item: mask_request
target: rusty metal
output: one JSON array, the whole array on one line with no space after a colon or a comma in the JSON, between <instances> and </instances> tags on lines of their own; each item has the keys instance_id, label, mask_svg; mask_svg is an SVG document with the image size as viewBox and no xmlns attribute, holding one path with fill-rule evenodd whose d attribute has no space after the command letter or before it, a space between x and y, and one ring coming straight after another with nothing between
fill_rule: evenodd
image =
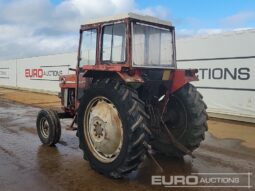
<instances>
[{"instance_id":1,"label":"rusty metal","mask_svg":"<svg viewBox=\"0 0 255 191\"><path fill-rule=\"evenodd\" d=\"M64 89L74 89L75 93L75 103L69 107L64 107L64 101L65 100L61 99L62 109L63 110L68 113L70 113L71 116L74 116L77 109L79 105L79 101L77 96L78 94L78 89L84 89L84 90L90 87L91 83L91 79L89 78L85 78L82 76L84 75L79 73L79 77L75 74L64 75L60 76L59 81L60 79L60 83L59 85L61 89L61 93L62 91L63 93ZM80 80L77 80L78 79Z\"/></svg>"},{"instance_id":2,"label":"rusty metal","mask_svg":"<svg viewBox=\"0 0 255 191\"><path fill-rule=\"evenodd\" d=\"M172 26L163 25L163 24L154 23L133 18L124 18L122 19L118 19L110 21L104 22L100 22L92 24L82 25L81 24L80 33L80 38L78 52L78 64L79 68L80 57L82 38L82 32L86 30L95 29L97 29L97 40L96 57L96 61L95 65L102 65L103 63L101 59L102 39L103 27L106 25L122 22L126 24L126 58L125 62L115 64L111 63L111 65L118 68L121 63L121 68L125 67L132 68L132 40L131 36L132 32L131 23L133 22L137 22L146 24L154 26L168 29L172 31L173 37L173 48L174 50L173 55L173 59L175 66L176 64L175 41L175 35L174 30L176 29ZM93 67L88 70L93 69L98 69L97 67L93 68ZM91 67L87 65L82 69L85 69L85 71L87 66Z\"/></svg>"},{"instance_id":3,"label":"rusty metal","mask_svg":"<svg viewBox=\"0 0 255 191\"><path fill-rule=\"evenodd\" d=\"M142 77L141 76L141 75L137 69L136 71L135 69L134 74L131 75L125 72L117 72L117 73L121 78L122 80L128 83L130 82L134 82L143 83L144 81Z\"/></svg>"},{"instance_id":4,"label":"rusty metal","mask_svg":"<svg viewBox=\"0 0 255 191\"><path fill-rule=\"evenodd\" d=\"M113 64L109 65L86 65L82 66L82 69L86 71L92 70L95 71L105 71L120 72L122 69L123 65L117 64Z\"/></svg>"},{"instance_id":5,"label":"rusty metal","mask_svg":"<svg viewBox=\"0 0 255 191\"><path fill-rule=\"evenodd\" d=\"M180 88L182 87L189 82L193 81L197 81L198 79L196 75L195 75L197 70L193 69L186 70L177 69L173 71L174 73L173 78L170 80L174 81L172 82L172 86L170 90L171 92L172 93L176 91Z\"/></svg>"}]
</instances>

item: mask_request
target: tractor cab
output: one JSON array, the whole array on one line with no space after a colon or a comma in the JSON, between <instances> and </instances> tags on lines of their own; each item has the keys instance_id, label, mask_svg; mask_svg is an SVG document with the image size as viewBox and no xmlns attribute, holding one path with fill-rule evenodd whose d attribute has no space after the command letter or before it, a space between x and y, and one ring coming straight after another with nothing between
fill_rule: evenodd
<instances>
[{"instance_id":1,"label":"tractor cab","mask_svg":"<svg viewBox=\"0 0 255 191\"><path fill-rule=\"evenodd\" d=\"M79 58L79 62L78 66L84 70L93 68L93 69L98 70L108 68L112 70L113 67L117 71L121 71L122 68L126 68L130 69L131 67L138 68L176 68L175 53L175 43L174 28L170 22L162 20L149 16L144 16L132 13L130 13L121 15L92 21L82 25L80 31Z\"/></svg>"},{"instance_id":2,"label":"tractor cab","mask_svg":"<svg viewBox=\"0 0 255 191\"><path fill-rule=\"evenodd\" d=\"M90 86L91 81L97 78L116 77L132 85L138 86L147 81L169 81L170 69L176 69L175 42L175 32L174 28L170 22L149 16L140 15L133 13L119 15L90 21L81 26L80 31L80 36L78 54L78 62L76 70L76 76L72 75L64 75L60 77L60 81L62 104L66 110L74 111L78 106L78 101L74 104L74 100L78 100L83 96L83 91ZM73 87L75 82L76 88L69 89L65 88L69 85Z\"/></svg>"}]
</instances>

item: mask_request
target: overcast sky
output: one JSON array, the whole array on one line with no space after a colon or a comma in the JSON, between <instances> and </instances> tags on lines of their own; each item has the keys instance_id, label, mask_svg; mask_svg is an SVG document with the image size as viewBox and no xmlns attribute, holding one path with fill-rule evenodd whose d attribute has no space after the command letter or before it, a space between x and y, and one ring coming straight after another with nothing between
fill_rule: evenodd
<instances>
[{"instance_id":1,"label":"overcast sky","mask_svg":"<svg viewBox=\"0 0 255 191\"><path fill-rule=\"evenodd\" d=\"M224 31L239 30L244 29L255 28L255 0L0 0L0 60L6 59L27 57L76 51L78 46L78 32L80 24L84 23L86 20L130 11L155 16L172 21L176 28L177 37L181 38L189 36L205 34L218 33Z\"/></svg>"}]
</instances>

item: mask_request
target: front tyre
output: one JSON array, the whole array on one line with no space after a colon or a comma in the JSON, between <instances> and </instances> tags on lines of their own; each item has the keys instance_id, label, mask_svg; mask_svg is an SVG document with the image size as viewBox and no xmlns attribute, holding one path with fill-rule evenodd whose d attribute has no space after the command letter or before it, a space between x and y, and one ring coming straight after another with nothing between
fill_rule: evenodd
<instances>
[{"instance_id":1,"label":"front tyre","mask_svg":"<svg viewBox=\"0 0 255 191\"><path fill-rule=\"evenodd\" d=\"M57 143L59 142L61 135L61 125L56 111L43 109L45 110L41 110L38 114L36 124L37 128L37 132L39 137L41 141L44 145L53 146Z\"/></svg>"},{"instance_id":2,"label":"front tyre","mask_svg":"<svg viewBox=\"0 0 255 191\"><path fill-rule=\"evenodd\" d=\"M101 173L114 178L119 178L128 173L134 170L136 170L144 157L145 149L143 145L145 141L146 135L145 129L147 129L146 124L146 117L148 117L145 112L143 102L138 97L135 91L117 81L107 79L105 80L98 80L97 82L93 83L91 88L85 91L80 103L78 114L78 134L80 143L80 147L84 152L84 158L88 160L92 168Z\"/></svg>"}]
</instances>

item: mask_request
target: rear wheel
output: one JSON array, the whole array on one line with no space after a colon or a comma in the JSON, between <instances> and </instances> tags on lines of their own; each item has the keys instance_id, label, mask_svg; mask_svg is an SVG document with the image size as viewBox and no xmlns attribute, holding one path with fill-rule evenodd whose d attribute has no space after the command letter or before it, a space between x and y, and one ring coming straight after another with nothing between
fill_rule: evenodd
<instances>
[{"instance_id":1,"label":"rear wheel","mask_svg":"<svg viewBox=\"0 0 255 191\"><path fill-rule=\"evenodd\" d=\"M187 84L173 94L169 99L167 107L167 112L163 115L163 120L170 131L179 142L192 151L199 147L202 140L204 140L205 135L205 131L207 131L207 121L206 104L203 102L201 94L198 92L194 86L190 84ZM171 156L181 157L185 154L174 146L170 141L166 133L162 129L162 131L152 144L153 148L161 153Z\"/></svg>"},{"instance_id":2,"label":"rear wheel","mask_svg":"<svg viewBox=\"0 0 255 191\"><path fill-rule=\"evenodd\" d=\"M52 146L59 142L61 135L61 127L59 119L56 111L50 110L41 110L38 114L36 123L37 127L37 132L40 139L43 144L50 146Z\"/></svg>"},{"instance_id":3,"label":"rear wheel","mask_svg":"<svg viewBox=\"0 0 255 191\"><path fill-rule=\"evenodd\" d=\"M134 170L136 170L144 157L145 151L145 147L143 146L146 136L146 117L148 117L144 111L144 106L142 101L140 101L135 91L130 89L120 82L107 79L95 82L90 89L86 90L81 100L78 112L78 134L80 142L80 147L84 152L84 158L90 162L91 167L99 172L114 178L119 178L128 173Z\"/></svg>"}]
</instances>

